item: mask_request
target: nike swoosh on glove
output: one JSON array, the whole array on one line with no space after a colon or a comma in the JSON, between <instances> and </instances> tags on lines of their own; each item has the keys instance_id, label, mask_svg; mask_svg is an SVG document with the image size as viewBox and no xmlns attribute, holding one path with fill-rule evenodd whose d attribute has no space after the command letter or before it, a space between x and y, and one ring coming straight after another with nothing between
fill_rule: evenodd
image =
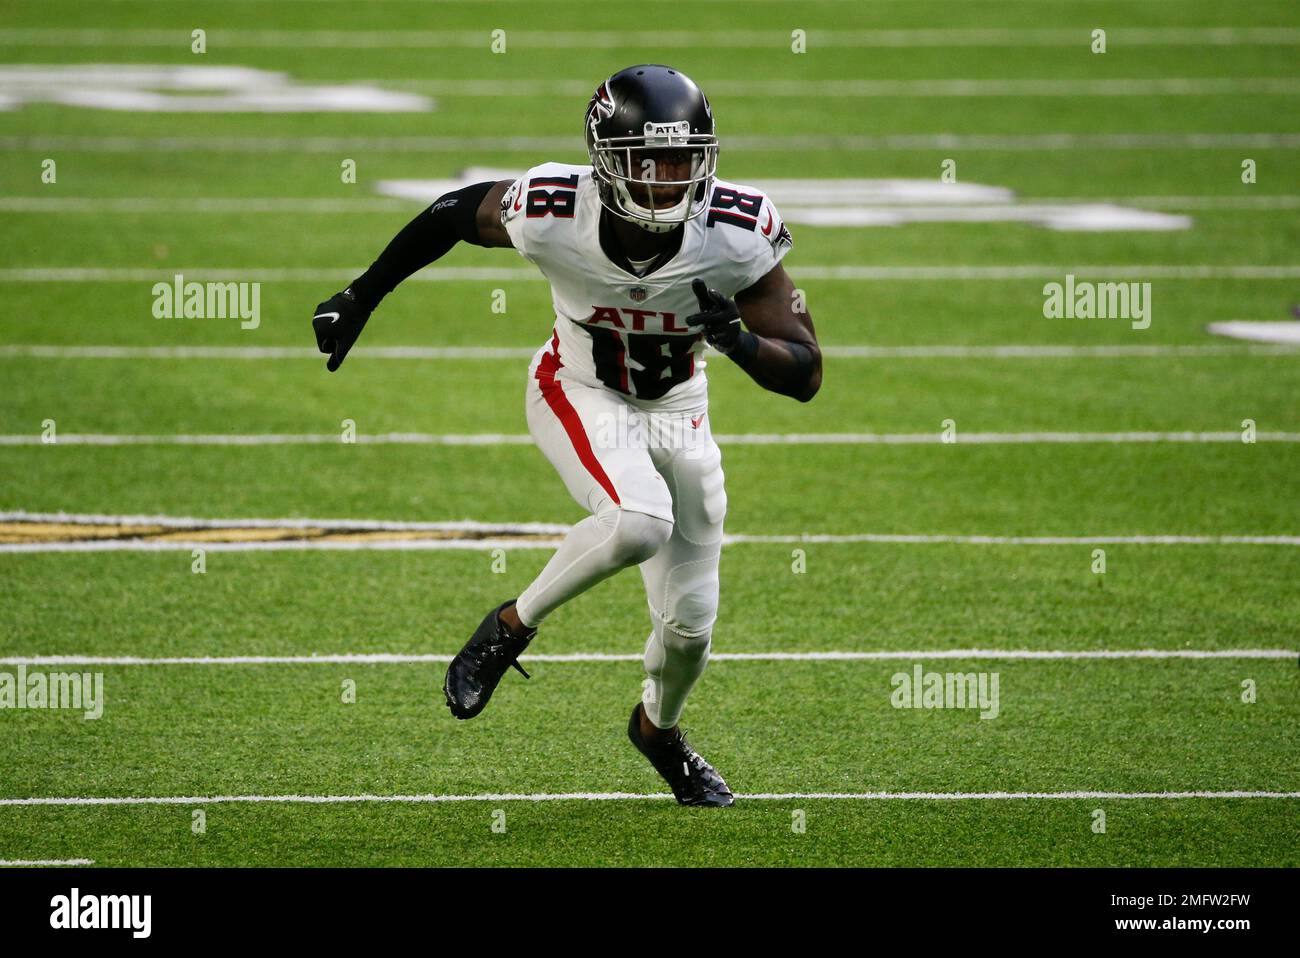
<instances>
[{"instance_id":1,"label":"nike swoosh on glove","mask_svg":"<svg viewBox=\"0 0 1300 958\"><path fill-rule=\"evenodd\" d=\"M317 306L312 322L318 348L323 353L329 354L326 370L333 372L338 369L366 325L372 311L358 303L350 287Z\"/></svg>"},{"instance_id":2,"label":"nike swoosh on glove","mask_svg":"<svg viewBox=\"0 0 1300 958\"><path fill-rule=\"evenodd\" d=\"M727 355L734 350L739 342L742 330L739 308L733 300L707 287L703 280L696 278L691 284L700 306L700 312L686 317L685 321L688 326L703 326L707 343Z\"/></svg>"}]
</instances>

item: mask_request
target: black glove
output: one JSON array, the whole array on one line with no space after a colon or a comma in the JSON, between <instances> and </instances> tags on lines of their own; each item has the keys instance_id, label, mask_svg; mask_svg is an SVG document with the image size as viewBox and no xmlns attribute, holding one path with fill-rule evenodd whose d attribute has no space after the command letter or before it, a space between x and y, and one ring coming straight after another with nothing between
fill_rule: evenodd
<instances>
[{"instance_id":1,"label":"black glove","mask_svg":"<svg viewBox=\"0 0 1300 958\"><path fill-rule=\"evenodd\" d=\"M372 311L359 303L353 291L349 288L317 306L312 322L319 351L330 355L326 367L330 373L337 370L361 333Z\"/></svg>"},{"instance_id":2,"label":"black glove","mask_svg":"<svg viewBox=\"0 0 1300 958\"><path fill-rule=\"evenodd\" d=\"M724 354L730 354L740 341L742 330L739 308L733 300L707 287L703 280L696 278L692 283L692 289L699 301L700 312L686 317L684 321L689 326L703 326L707 342Z\"/></svg>"}]
</instances>

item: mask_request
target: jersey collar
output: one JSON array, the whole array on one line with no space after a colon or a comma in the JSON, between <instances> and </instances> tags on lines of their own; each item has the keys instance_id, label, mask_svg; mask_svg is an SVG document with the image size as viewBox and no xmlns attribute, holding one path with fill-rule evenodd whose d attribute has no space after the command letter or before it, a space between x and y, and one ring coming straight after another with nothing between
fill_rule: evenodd
<instances>
[{"instance_id":1,"label":"jersey collar","mask_svg":"<svg viewBox=\"0 0 1300 958\"><path fill-rule=\"evenodd\" d=\"M598 212L599 220L598 235L601 248L607 258L615 265L636 279L647 279L677 256L681 249L686 231L686 224L674 232L675 242L663 250L650 264L644 273L638 274L626 257L610 222L608 213L602 206Z\"/></svg>"}]
</instances>

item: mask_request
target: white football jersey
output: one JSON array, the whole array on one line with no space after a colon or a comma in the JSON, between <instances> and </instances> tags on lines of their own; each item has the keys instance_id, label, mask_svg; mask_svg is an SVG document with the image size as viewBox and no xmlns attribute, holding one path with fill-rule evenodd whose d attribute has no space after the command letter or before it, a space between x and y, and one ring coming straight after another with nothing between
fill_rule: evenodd
<instances>
[{"instance_id":1,"label":"white football jersey","mask_svg":"<svg viewBox=\"0 0 1300 958\"><path fill-rule=\"evenodd\" d=\"M686 326L683 318L700 310L690 284L697 277L729 298L752 285L776 266L792 245L790 234L770 200L759 190L714 179L707 210L685 224L679 250L646 276L637 276L626 262L615 263L600 242L601 203L590 167L547 162L529 170L511 185L502 202L501 217L516 250L540 269L550 283L556 320L549 349L558 354L560 376L590 386L602 386L660 409L700 404L707 394L703 333Z\"/></svg>"}]
</instances>

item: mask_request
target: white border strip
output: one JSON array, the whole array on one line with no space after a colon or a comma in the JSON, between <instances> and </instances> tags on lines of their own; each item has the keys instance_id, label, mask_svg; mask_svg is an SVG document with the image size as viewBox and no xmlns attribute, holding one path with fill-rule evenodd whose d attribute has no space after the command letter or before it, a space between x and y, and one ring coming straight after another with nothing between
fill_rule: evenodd
<instances>
[{"instance_id":1,"label":"white border strip","mask_svg":"<svg viewBox=\"0 0 1300 958\"><path fill-rule=\"evenodd\" d=\"M822 345L822 356L830 358L895 359L942 359L1135 358L1276 355L1300 353L1300 346L1283 344L1110 344L1088 345L1062 344L948 345ZM300 360L323 361L322 354L315 348L288 346L122 346L98 345L0 344L0 358L75 359L145 359ZM532 358L536 351L535 346L507 347L466 346L412 346L358 347L349 354L367 360L515 360ZM1254 322L1232 319L1231 323ZM1210 332L1222 324L1211 324Z\"/></svg>"},{"instance_id":2,"label":"white border strip","mask_svg":"<svg viewBox=\"0 0 1300 958\"><path fill-rule=\"evenodd\" d=\"M724 446L822 445L981 445L1210 443L1243 443L1242 431L1016 432L957 432L950 442L938 433L773 433L715 434L714 439ZM57 433L56 442L48 442L40 434L0 434L0 446L238 446L343 445L341 434L127 434ZM534 439L527 434L500 434L358 433L353 442L360 445L499 446L531 445ZM1300 432L1258 431L1254 440L1263 443L1299 443Z\"/></svg>"},{"instance_id":3,"label":"white border strip","mask_svg":"<svg viewBox=\"0 0 1300 958\"><path fill-rule=\"evenodd\" d=\"M0 798L0 806L206 805L232 803L325 804L383 803L388 804L490 802L619 801L672 800L671 793L575 792L571 793L493 793L470 795L420 794L146 796ZM897 801L1097 800L1266 799L1300 799L1300 791L1231 790L1230 791L1189 791L1150 792L1088 791L1034 792L804 792L736 794L737 799L756 801L822 800Z\"/></svg>"},{"instance_id":4,"label":"white border strip","mask_svg":"<svg viewBox=\"0 0 1300 958\"><path fill-rule=\"evenodd\" d=\"M1285 649L1125 649L1057 650L944 649L922 650L713 653L709 662L831 662L943 660L1044 661L1116 660L1290 660L1300 657L1300 651ZM453 655L386 653L348 653L275 656L191 656L165 657L68 655L0 656L0 666L206 666L446 664ZM521 655L521 662L558 664L643 662L641 653L565 653Z\"/></svg>"}]
</instances>

